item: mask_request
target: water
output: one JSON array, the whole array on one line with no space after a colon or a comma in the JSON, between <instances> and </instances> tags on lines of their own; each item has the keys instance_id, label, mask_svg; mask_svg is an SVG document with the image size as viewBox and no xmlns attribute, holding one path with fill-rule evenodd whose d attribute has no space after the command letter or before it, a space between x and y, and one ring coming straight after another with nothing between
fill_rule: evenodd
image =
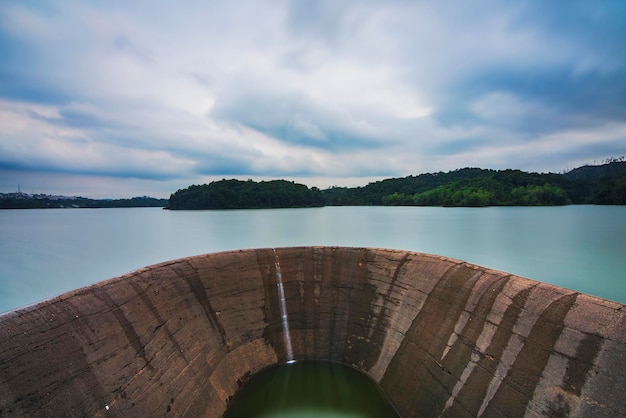
<instances>
[{"instance_id":1,"label":"water","mask_svg":"<svg viewBox=\"0 0 626 418\"><path fill-rule=\"evenodd\" d=\"M236 393L224 418L285 418L289 417L308 418L394 418L399 416L374 381L360 372L347 366L335 363L316 361L299 361L292 364L285 364L271 367L256 374Z\"/></svg>"},{"instance_id":2,"label":"water","mask_svg":"<svg viewBox=\"0 0 626 418\"><path fill-rule=\"evenodd\" d=\"M290 334L288 317L287 313L285 296L282 278L278 256L274 250L276 260L275 264L277 283L280 304L280 309L282 321L282 325L285 345L288 363L293 362L294 358L293 353Z\"/></svg>"},{"instance_id":3,"label":"water","mask_svg":"<svg viewBox=\"0 0 626 418\"><path fill-rule=\"evenodd\" d=\"M211 252L244 248L269 248L304 245L327 245L396 248L443 255L626 303L626 206L566 206L562 207L457 208L383 207L333 207L301 209L211 211L167 211L156 208L14 210L0 210L0 312L16 308L152 264L177 258Z\"/></svg>"}]
</instances>

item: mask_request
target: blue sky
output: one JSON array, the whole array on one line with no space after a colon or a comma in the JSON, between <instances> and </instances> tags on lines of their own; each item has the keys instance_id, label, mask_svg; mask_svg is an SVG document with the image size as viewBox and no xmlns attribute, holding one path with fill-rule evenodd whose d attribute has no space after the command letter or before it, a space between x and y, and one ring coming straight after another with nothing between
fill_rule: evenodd
<instances>
[{"instance_id":1,"label":"blue sky","mask_svg":"<svg viewBox=\"0 0 626 418\"><path fill-rule=\"evenodd\" d=\"M25 192L79 195L91 197L168 196L177 189L222 178L259 179L284 178L323 188L335 185L356 186L384 178L473 167L555 172L626 154L626 2L622 0L568 1L445 1L375 0L317 1L302 0L234 1L42 1L2 0L0 12L0 192L16 191L18 183Z\"/></svg>"}]
</instances>

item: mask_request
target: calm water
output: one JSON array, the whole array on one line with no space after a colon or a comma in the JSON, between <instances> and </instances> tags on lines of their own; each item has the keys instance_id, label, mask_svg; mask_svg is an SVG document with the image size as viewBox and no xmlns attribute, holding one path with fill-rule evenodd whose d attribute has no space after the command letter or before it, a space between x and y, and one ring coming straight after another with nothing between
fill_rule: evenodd
<instances>
[{"instance_id":1,"label":"calm water","mask_svg":"<svg viewBox=\"0 0 626 418\"><path fill-rule=\"evenodd\" d=\"M167 211L157 208L11 210L0 211L0 312L16 308L155 263L203 253L244 248L314 245L364 246L403 249L444 255L626 303L626 207L580 206L511 208L336 207L293 209L214 211Z\"/></svg>"},{"instance_id":2,"label":"calm water","mask_svg":"<svg viewBox=\"0 0 626 418\"><path fill-rule=\"evenodd\" d=\"M236 394L224 418L386 418L396 418L397 414L376 383L364 374L345 365L319 361L299 361L292 364L285 364L274 366L254 375Z\"/></svg>"}]
</instances>

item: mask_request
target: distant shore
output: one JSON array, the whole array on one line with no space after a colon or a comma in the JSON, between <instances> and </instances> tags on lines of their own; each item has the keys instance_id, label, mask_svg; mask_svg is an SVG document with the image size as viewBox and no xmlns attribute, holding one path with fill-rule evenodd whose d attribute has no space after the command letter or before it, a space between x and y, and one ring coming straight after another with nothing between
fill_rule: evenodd
<instances>
[{"instance_id":1,"label":"distant shore","mask_svg":"<svg viewBox=\"0 0 626 418\"><path fill-rule=\"evenodd\" d=\"M0 193L0 209L44 209L67 208L116 208L139 207L166 207L168 199L160 199L146 196L127 199L92 199L81 197L72 197L56 195L17 193Z\"/></svg>"},{"instance_id":2,"label":"distant shore","mask_svg":"<svg viewBox=\"0 0 626 418\"><path fill-rule=\"evenodd\" d=\"M464 168L447 172L428 173L400 178L390 178L370 183L362 187L333 187L322 190L285 180L274 180L257 182L250 180L225 179L202 185L193 185L175 192L167 200L145 196L126 199L95 199L44 194L10 193L0 193L0 209L91 208L137 207L159 207L174 210L239 209L295 208L331 206L431 206L454 207L519 206L554 206L574 204L626 205L626 162L622 156L605 164L579 167L564 173L532 173L512 169L498 170L475 168Z\"/></svg>"},{"instance_id":3,"label":"distant shore","mask_svg":"<svg viewBox=\"0 0 626 418\"><path fill-rule=\"evenodd\" d=\"M283 180L257 182L225 179L205 185L193 185L172 194L166 208L177 210L285 208L327 206L430 206L453 207L522 206L557 206L575 204L626 205L626 162L619 159L600 166L583 166L562 174L556 173L531 173L513 169L499 170L475 168L465 168L448 172L429 173L399 178L392 178L370 183L363 187L333 187L323 190Z\"/></svg>"}]
</instances>

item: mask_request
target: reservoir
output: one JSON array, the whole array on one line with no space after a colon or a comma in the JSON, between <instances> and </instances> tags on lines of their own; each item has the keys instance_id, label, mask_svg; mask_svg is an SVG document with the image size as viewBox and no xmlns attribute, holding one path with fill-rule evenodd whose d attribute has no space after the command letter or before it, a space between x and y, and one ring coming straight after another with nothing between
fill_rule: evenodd
<instances>
[{"instance_id":1,"label":"reservoir","mask_svg":"<svg viewBox=\"0 0 626 418\"><path fill-rule=\"evenodd\" d=\"M305 209L202 211L169 211L156 208L0 210L0 312L10 310L155 263L205 253L237 249L319 245L393 248L443 255L620 302L626 302L626 206L582 206L556 207L499 207L477 208L403 207L329 207Z\"/></svg>"}]
</instances>

